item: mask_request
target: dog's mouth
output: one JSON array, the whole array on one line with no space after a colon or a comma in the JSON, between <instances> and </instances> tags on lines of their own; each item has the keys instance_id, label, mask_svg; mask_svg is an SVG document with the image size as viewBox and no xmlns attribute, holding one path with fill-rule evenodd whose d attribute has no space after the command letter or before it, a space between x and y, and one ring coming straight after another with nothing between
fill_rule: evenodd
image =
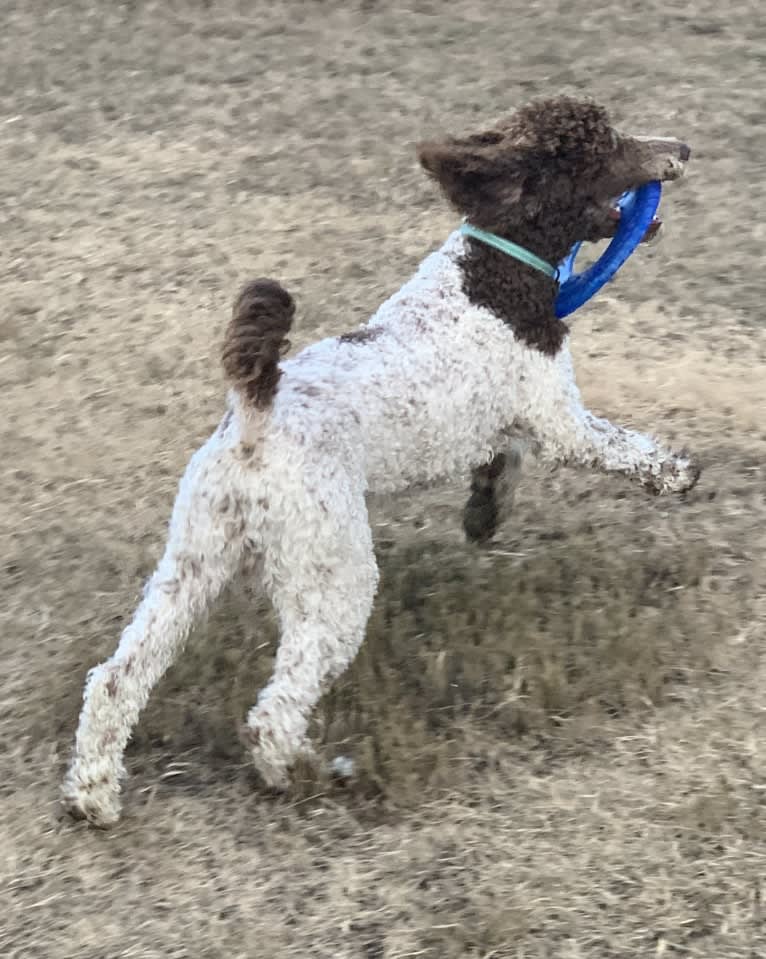
<instances>
[{"instance_id":1,"label":"dog's mouth","mask_svg":"<svg viewBox=\"0 0 766 959\"><path fill-rule=\"evenodd\" d=\"M593 242L612 239L617 232L623 213L621 206L624 194L612 200L604 202L591 208L591 217L590 228L583 238ZM643 243L653 240L661 229L663 220L655 215L646 229L641 241Z\"/></svg>"},{"instance_id":2,"label":"dog's mouth","mask_svg":"<svg viewBox=\"0 0 766 959\"><path fill-rule=\"evenodd\" d=\"M622 213L619 203L619 197L612 201L607 214L611 227L611 235L615 234L621 221ZM643 235L641 243L649 242L655 238L659 232L662 226L662 220L655 215Z\"/></svg>"}]
</instances>

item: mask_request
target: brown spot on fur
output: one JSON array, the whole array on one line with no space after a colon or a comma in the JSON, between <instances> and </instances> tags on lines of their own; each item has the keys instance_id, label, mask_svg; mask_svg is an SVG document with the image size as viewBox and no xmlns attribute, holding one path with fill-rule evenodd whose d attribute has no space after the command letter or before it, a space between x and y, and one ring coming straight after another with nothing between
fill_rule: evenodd
<instances>
[{"instance_id":1,"label":"brown spot on fur","mask_svg":"<svg viewBox=\"0 0 766 959\"><path fill-rule=\"evenodd\" d=\"M219 426L219 431L221 434L225 433L231 423L233 416L233 412L229 409L225 413Z\"/></svg>"},{"instance_id":2,"label":"brown spot on fur","mask_svg":"<svg viewBox=\"0 0 766 959\"><path fill-rule=\"evenodd\" d=\"M311 398L315 398L321 396L321 390L313 384L300 382L295 384L293 388L295 392Z\"/></svg>"},{"instance_id":3,"label":"brown spot on fur","mask_svg":"<svg viewBox=\"0 0 766 959\"><path fill-rule=\"evenodd\" d=\"M250 748L257 747L260 743L260 730L252 727L247 724L242 724L240 727L239 734L241 742L246 746Z\"/></svg>"},{"instance_id":4,"label":"brown spot on fur","mask_svg":"<svg viewBox=\"0 0 766 959\"><path fill-rule=\"evenodd\" d=\"M340 335L338 339L342 343L362 344L375 341L381 334L381 329L377 327L370 327L364 326L356 330Z\"/></svg>"},{"instance_id":5,"label":"brown spot on fur","mask_svg":"<svg viewBox=\"0 0 766 959\"><path fill-rule=\"evenodd\" d=\"M278 363L289 347L288 333L292 324L295 308L293 298L277 281L266 279L257 279L246 284L235 301L232 318L225 334L222 357L224 370L231 383L259 409L267 409L273 401L281 374Z\"/></svg>"},{"instance_id":6,"label":"brown spot on fur","mask_svg":"<svg viewBox=\"0 0 766 959\"><path fill-rule=\"evenodd\" d=\"M116 676L113 674L109 676L105 686L107 694L110 698L115 698L117 693L118 685Z\"/></svg>"}]
</instances>

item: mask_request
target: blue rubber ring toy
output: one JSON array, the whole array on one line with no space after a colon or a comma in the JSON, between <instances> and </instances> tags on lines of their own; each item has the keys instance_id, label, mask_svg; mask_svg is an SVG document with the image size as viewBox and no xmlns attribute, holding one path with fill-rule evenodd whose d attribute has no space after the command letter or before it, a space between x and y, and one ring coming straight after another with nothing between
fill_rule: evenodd
<instances>
[{"instance_id":1,"label":"blue rubber ring toy","mask_svg":"<svg viewBox=\"0 0 766 959\"><path fill-rule=\"evenodd\" d=\"M566 317L585 303L612 278L642 240L653 219L660 202L662 189L660 181L654 181L622 195L618 201L621 216L616 234L600 258L580 275L573 272L575 259L581 246L580 242L575 244L569 254L559 266L559 277L560 287L554 310L558 318Z\"/></svg>"}]
</instances>

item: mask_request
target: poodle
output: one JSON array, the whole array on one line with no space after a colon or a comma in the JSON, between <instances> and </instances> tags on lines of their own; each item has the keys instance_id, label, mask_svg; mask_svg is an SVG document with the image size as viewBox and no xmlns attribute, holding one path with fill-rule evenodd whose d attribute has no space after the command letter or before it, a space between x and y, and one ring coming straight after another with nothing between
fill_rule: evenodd
<instances>
[{"instance_id":1,"label":"poodle","mask_svg":"<svg viewBox=\"0 0 766 959\"><path fill-rule=\"evenodd\" d=\"M456 229L362 328L312 344L292 359L283 360L295 308L291 295L274 279L249 281L236 300L223 344L223 366L230 384L227 410L215 432L189 461L173 508L165 551L113 656L88 674L72 758L62 789L64 805L72 815L102 826L118 820L124 749L151 691L178 653L195 621L248 559L278 615L281 635L272 678L248 713L241 736L267 786L285 789L295 760L312 753L307 734L310 715L324 691L353 659L363 640L379 578L365 498L457 477L473 478L463 523L470 539L488 540L507 511L527 449L548 462L588 467L632 478L654 493L685 492L697 482L699 467L644 435L615 425L584 408L574 377L566 324L555 317L556 278ZM475 134L420 143L418 159L455 209L472 226L518 243L550 264L560 263L576 240L597 241L613 235L620 215L614 200L625 190L653 180L672 180L680 176L691 151L678 139L628 136L613 129L606 111L594 102L561 97L534 102Z\"/></svg>"}]
</instances>

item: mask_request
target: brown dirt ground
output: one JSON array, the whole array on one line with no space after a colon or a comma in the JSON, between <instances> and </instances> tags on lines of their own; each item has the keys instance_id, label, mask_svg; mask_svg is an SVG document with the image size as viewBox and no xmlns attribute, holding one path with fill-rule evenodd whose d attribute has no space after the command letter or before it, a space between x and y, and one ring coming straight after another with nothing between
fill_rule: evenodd
<instances>
[{"instance_id":1,"label":"brown dirt ground","mask_svg":"<svg viewBox=\"0 0 766 959\"><path fill-rule=\"evenodd\" d=\"M123 2L5 0L0 35L1 283L0 356L3 449L0 729L0 955L7 959L304 956L404 959L685 956L730 959L766 956L762 879L766 860L764 573L763 248L766 27L761 0L693 0L374 2ZM307 778L282 800L260 792L234 731L268 672L275 633L269 615L239 588L232 589L152 700L130 749L125 821L109 834L58 821L55 802L88 668L111 651L159 550L179 471L222 410L218 345L234 288L253 273L278 275L300 300L298 343L355 326L442 240L454 220L413 162L413 141L444 128L459 130L541 93L594 93L632 130L682 135L695 147L689 177L665 195L665 240L630 260L619 280L576 318L574 340L582 389L596 410L695 448L707 467L699 488L685 500L651 500L625 484L586 474L529 470L513 520L489 552L468 549L458 528L461 488L405 497L375 513L384 580L365 649L319 711L316 734L328 754L351 753L362 770L346 790Z\"/></svg>"}]
</instances>

